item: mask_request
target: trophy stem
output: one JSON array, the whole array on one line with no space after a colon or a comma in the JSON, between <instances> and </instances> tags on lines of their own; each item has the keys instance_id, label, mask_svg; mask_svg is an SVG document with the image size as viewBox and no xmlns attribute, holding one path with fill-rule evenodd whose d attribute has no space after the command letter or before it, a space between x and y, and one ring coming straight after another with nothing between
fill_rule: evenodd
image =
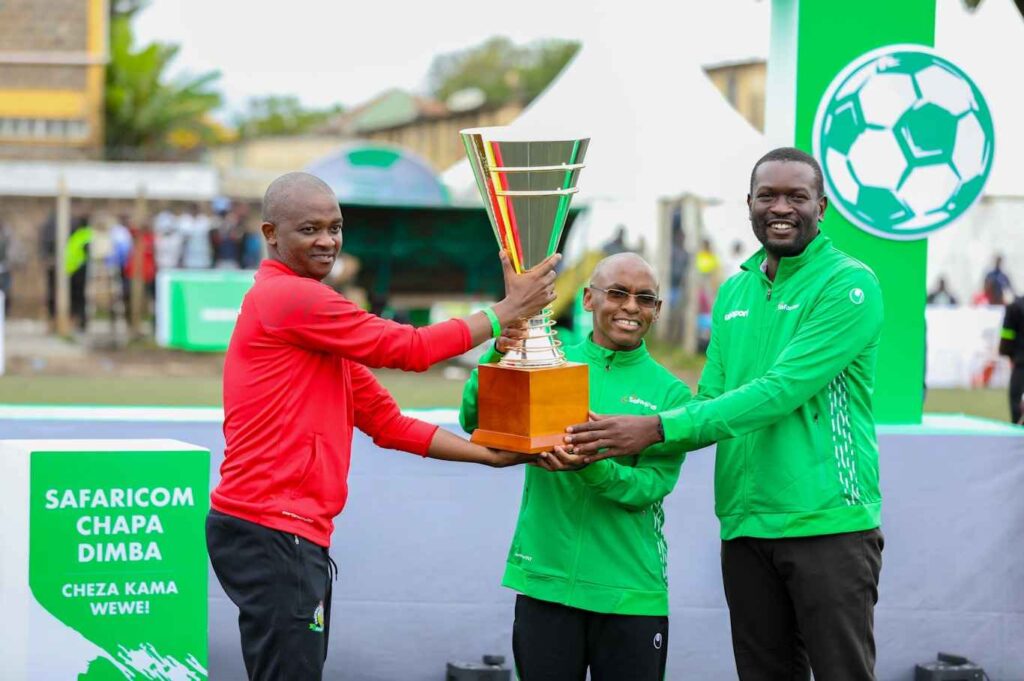
<instances>
[{"instance_id":1,"label":"trophy stem","mask_svg":"<svg viewBox=\"0 0 1024 681\"><path fill-rule=\"evenodd\" d=\"M527 319L527 338L520 342L518 346L507 352L498 364L506 367L531 368L563 366L567 363L561 348L562 344L554 330L555 321L552 319L553 311L549 306L543 309L541 313Z\"/></svg>"}]
</instances>

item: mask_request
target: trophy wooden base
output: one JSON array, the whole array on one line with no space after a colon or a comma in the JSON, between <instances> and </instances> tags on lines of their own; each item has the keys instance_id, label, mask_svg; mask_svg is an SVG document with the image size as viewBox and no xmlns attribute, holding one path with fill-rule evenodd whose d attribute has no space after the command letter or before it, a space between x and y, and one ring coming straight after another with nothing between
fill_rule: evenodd
<instances>
[{"instance_id":1,"label":"trophy wooden base","mask_svg":"<svg viewBox=\"0 0 1024 681\"><path fill-rule=\"evenodd\" d=\"M558 367L530 368L507 367L494 364L480 365L478 377L478 429L473 432L470 441L487 447L532 454L548 451L555 445L562 444L566 426L587 421L589 408L588 368L585 364L569 363Z\"/></svg>"}]
</instances>

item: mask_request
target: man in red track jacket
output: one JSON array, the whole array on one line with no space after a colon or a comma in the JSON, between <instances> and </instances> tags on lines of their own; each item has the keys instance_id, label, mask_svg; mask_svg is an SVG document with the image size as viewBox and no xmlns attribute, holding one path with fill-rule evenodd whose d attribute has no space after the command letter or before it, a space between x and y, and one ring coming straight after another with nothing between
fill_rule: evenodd
<instances>
[{"instance_id":1,"label":"man in red track jacket","mask_svg":"<svg viewBox=\"0 0 1024 681\"><path fill-rule=\"evenodd\" d=\"M345 506L353 427L369 434L377 445L437 458L502 466L525 462L526 456L483 448L427 423L402 415L397 404L366 367L385 367L422 371L493 337L493 317L501 327L538 312L552 300L556 256L524 275L515 275L503 254L507 296L487 312L418 329L372 316L320 282L330 271L341 246L342 216L334 193L318 178L302 173L290 173L272 183L264 196L262 230L270 254L257 271L254 286L245 297L227 353L224 370L225 456L207 524L207 542L213 568L230 599L238 606L243 654L249 677L255 680L320 679L328 643L332 564L327 551L335 518Z\"/></svg>"}]
</instances>

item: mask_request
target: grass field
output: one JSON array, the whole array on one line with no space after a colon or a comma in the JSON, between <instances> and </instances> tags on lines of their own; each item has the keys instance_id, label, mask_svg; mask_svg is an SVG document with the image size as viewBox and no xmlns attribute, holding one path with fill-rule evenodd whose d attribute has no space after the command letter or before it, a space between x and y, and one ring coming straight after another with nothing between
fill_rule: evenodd
<instances>
[{"instance_id":1,"label":"grass field","mask_svg":"<svg viewBox=\"0 0 1024 681\"><path fill-rule=\"evenodd\" d=\"M0 376L0 404L79 404L104 405L219 406L221 399L221 380L219 375L206 377L96 377L74 376L66 377L45 375L41 376ZM395 396L399 403L405 408L457 407L460 401L463 384L462 376L446 378L440 370L418 375L397 371L378 371L378 378ZM999 420L1007 419L1006 392L1001 389L967 390L929 390L925 406L927 412L961 413Z\"/></svg>"}]
</instances>

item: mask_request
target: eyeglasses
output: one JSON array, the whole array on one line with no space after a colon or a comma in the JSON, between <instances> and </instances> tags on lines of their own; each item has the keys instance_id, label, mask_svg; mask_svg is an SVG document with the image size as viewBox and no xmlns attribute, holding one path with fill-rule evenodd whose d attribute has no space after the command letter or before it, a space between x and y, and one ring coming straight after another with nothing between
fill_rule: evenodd
<instances>
[{"instance_id":1,"label":"eyeglasses","mask_svg":"<svg viewBox=\"0 0 1024 681\"><path fill-rule=\"evenodd\" d=\"M660 301L656 295L643 293L635 294L619 289L603 289L592 285L587 288L605 293L609 301L622 304L631 297L635 298L637 303L640 307L652 309L657 307Z\"/></svg>"}]
</instances>

